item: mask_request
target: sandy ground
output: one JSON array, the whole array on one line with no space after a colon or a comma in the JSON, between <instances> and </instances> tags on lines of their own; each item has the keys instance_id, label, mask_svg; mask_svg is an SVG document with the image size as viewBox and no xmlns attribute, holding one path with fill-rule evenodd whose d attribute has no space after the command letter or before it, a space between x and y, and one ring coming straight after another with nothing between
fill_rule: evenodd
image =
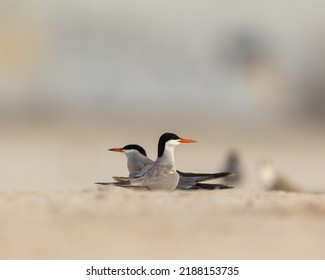
<instances>
[{"instance_id":1,"label":"sandy ground","mask_svg":"<svg viewBox=\"0 0 325 280\"><path fill-rule=\"evenodd\" d=\"M0 259L216 259L323 259L325 255L325 195L301 194L278 192L252 192L241 190L187 192L179 191L171 193L129 191L124 189L111 189L107 191L31 192L0 193L0 220L2 227L0 234Z\"/></svg>"},{"instance_id":2,"label":"sandy ground","mask_svg":"<svg viewBox=\"0 0 325 280\"><path fill-rule=\"evenodd\" d=\"M241 134L240 138L234 131L212 133L201 128L183 127L179 134L184 137L196 139L200 142L192 146L177 147L176 156L178 167L183 171L212 172L220 169L227 150L235 146L240 152L244 173L243 181L230 190L216 191L176 191L172 193L140 191L113 188L98 190L92 182L108 180L114 175L125 175L126 165L124 156L107 152L107 148L125 145L131 142L142 144L148 148L148 153L154 158L156 142L161 130L169 131L164 126L136 134L135 128L126 131L124 126L77 126L63 126L3 127L0 164L2 170L0 192L0 259L325 259L325 195L305 192L295 193L263 191L256 178L256 161L265 158L272 160L277 168L295 183L309 191L315 188L324 188L323 161L325 157L324 141L325 135L321 130L309 126L302 131L298 128L278 130L274 139L274 131ZM126 141L131 134L133 139Z\"/></svg>"}]
</instances>

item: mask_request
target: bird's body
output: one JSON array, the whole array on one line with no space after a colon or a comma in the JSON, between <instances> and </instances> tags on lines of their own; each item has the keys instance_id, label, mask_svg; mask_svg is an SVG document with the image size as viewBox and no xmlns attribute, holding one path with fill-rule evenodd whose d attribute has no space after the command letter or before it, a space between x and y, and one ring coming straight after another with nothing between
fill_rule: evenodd
<instances>
[{"instance_id":1,"label":"bird's body","mask_svg":"<svg viewBox=\"0 0 325 280\"><path fill-rule=\"evenodd\" d=\"M131 173L129 177L129 181L132 186L143 186L148 189L153 190L163 190L172 191L178 186L179 176L172 164L160 164L158 165L154 164L146 166L141 172L135 172Z\"/></svg>"}]
</instances>

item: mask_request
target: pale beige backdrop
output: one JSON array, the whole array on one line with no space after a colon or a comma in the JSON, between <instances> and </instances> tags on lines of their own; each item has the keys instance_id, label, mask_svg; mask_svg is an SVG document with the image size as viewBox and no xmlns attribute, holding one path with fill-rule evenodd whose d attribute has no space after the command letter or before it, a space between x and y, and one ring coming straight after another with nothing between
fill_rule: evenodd
<instances>
[{"instance_id":1,"label":"pale beige backdrop","mask_svg":"<svg viewBox=\"0 0 325 280\"><path fill-rule=\"evenodd\" d=\"M317 1L274 1L267 3L256 1L104 1L6 1L0 4L0 259L239 259L323 259L325 255L325 203L324 144L325 80L324 39L325 25L324 4ZM229 151L234 149L238 152L243 177L232 190L161 193L131 191L123 189L98 190L93 182L110 180L113 175L127 175L126 160L122 154L110 153L107 149L133 143L143 145L152 159L156 158L158 137L166 131L197 140L198 144L178 146L175 151L176 163L180 171L199 172L222 171ZM298 193L266 192L258 178L258 165L263 160L271 161L278 172L303 191Z\"/></svg>"}]
</instances>

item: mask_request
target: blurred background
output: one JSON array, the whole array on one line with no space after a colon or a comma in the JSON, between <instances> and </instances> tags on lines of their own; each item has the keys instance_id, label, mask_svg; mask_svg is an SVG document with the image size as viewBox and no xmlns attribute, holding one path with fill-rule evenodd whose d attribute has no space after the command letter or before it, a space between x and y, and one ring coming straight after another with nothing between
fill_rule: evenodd
<instances>
[{"instance_id":1,"label":"blurred background","mask_svg":"<svg viewBox=\"0 0 325 280\"><path fill-rule=\"evenodd\" d=\"M325 155L324 141L325 99L325 4L321 1L258 1L254 0L236 1L183 1L141 0L135 1L33 0L26 1L1 0L0 5L0 120L1 136L0 145L1 189L76 189L93 187L93 182L109 180L114 175L127 175L125 156L109 153L106 149L136 142L146 148L150 157L155 158L157 141L160 135L167 131L198 140L198 145L176 148L177 167L184 171L221 171L228 152L233 149L237 150L243 166L245 180L242 185L251 186L256 184L254 172L257 163L264 158L270 160L284 173L307 188L325 186L323 167Z\"/></svg>"}]
</instances>

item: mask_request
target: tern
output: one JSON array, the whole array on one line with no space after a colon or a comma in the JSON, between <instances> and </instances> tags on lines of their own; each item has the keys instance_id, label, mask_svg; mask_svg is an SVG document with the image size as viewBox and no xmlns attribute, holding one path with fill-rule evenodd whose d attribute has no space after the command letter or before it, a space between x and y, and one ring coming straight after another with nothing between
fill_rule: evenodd
<instances>
[{"instance_id":1,"label":"tern","mask_svg":"<svg viewBox=\"0 0 325 280\"><path fill-rule=\"evenodd\" d=\"M274 166L271 162L266 160L261 160L258 166L258 175L262 186L265 190L269 190L271 191L276 190L280 190L288 192L298 192L302 191L302 189L294 184L281 174L275 170Z\"/></svg>"},{"instance_id":2,"label":"tern","mask_svg":"<svg viewBox=\"0 0 325 280\"><path fill-rule=\"evenodd\" d=\"M261 185L264 190L271 191L275 191L294 192L298 193L302 192L307 193L311 193L324 194L324 186L310 186L307 188L300 185L295 182L275 169L273 165L270 161L266 160L259 161L258 169L258 173Z\"/></svg>"},{"instance_id":3,"label":"tern","mask_svg":"<svg viewBox=\"0 0 325 280\"><path fill-rule=\"evenodd\" d=\"M224 165L224 170L226 170L229 172L231 172L232 176L227 176L224 180L225 183L230 184L239 183L242 179L242 174L241 165L238 152L235 150L233 149L229 151Z\"/></svg>"},{"instance_id":4,"label":"tern","mask_svg":"<svg viewBox=\"0 0 325 280\"><path fill-rule=\"evenodd\" d=\"M148 168L147 166L151 166L156 163L148 158L145 150L141 146L134 144L130 144L120 148L113 148L108 150L110 151L124 153L127 158L127 166L130 173L129 177L113 177L116 182L112 184L122 185L129 182L129 178L132 178ZM201 182L218 178L225 177L231 174L230 172L224 172L207 174L203 173L186 173L176 170L179 177L177 188L190 190L197 189L221 189L232 188L223 184L213 184L201 183ZM168 157L170 158L173 165L174 170L176 169L173 157L173 148L180 143L194 143L197 141L181 138L174 134L170 133L165 133L160 137L158 148L158 157L156 162L160 164L164 163ZM96 183L102 185L108 185L113 183ZM170 155L172 151L172 156L166 156L165 153ZM175 143L174 147L172 143Z\"/></svg>"}]
</instances>

